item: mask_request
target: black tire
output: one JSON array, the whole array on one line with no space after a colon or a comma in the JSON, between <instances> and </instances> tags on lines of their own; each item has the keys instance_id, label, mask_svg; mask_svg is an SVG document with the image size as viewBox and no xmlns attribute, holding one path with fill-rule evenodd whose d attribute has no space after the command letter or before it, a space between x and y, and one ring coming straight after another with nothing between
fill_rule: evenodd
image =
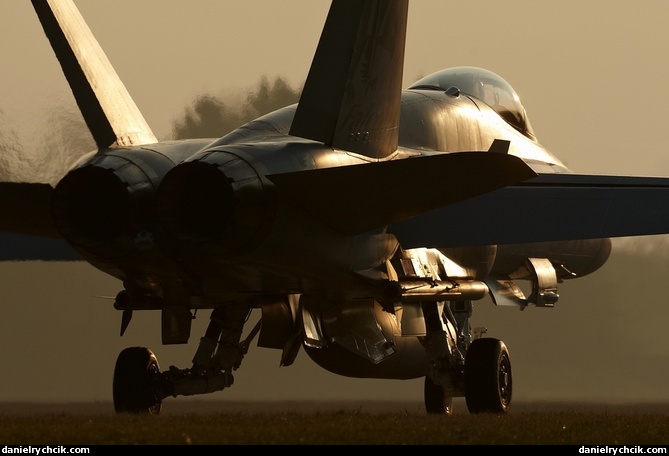
<instances>
[{"instance_id":1,"label":"black tire","mask_svg":"<svg viewBox=\"0 0 669 456\"><path fill-rule=\"evenodd\" d=\"M153 414L159 414L162 406L162 399L157 395L155 385L160 372L158 361L153 352L147 348L141 347L131 347L123 350L118 356L115 367L113 381L113 400L116 413Z\"/></svg>"},{"instance_id":2,"label":"black tire","mask_svg":"<svg viewBox=\"0 0 669 456\"><path fill-rule=\"evenodd\" d=\"M424 401L426 412L429 414L434 414L450 416L452 414L453 406L453 398L446 395L445 391L443 386L436 384L426 375L424 385Z\"/></svg>"},{"instance_id":3,"label":"black tire","mask_svg":"<svg viewBox=\"0 0 669 456\"><path fill-rule=\"evenodd\" d=\"M505 344L500 340L492 338L475 339L468 349L465 360L464 381L466 403L470 413L476 414L485 413L504 414L508 412L512 398L512 376L510 359L508 350Z\"/></svg>"}]
</instances>

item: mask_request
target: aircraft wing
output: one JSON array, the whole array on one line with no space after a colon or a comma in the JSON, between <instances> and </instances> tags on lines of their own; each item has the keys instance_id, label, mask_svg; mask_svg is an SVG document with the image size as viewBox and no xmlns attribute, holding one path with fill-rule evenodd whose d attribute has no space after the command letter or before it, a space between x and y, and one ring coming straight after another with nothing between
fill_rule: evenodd
<instances>
[{"instance_id":1,"label":"aircraft wing","mask_svg":"<svg viewBox=\"0 0 669 456\"><path fill-rule=\"evenodd\" d=\"M271 175L267 176L280 190L289 193L292 199L337 231L346 234L360 234L416 215L428 210L445 206L537 176L520 158L510 155L491 152L458 152L355 165Z\"/></svg>"},{"instance_id":2,"label":"aircraft wing","mask_svg":"<svg viewBox=\"0 0 669 456\"><path fill-rule=\"evenodd\" d=\"M388 227L388 232L395 234L403 248L428 247L452 247L501 244L511 244L661 234L669 232L669 178L572 174L540 174L535 178L394 223Z\"/></svg>"}]
</instances>

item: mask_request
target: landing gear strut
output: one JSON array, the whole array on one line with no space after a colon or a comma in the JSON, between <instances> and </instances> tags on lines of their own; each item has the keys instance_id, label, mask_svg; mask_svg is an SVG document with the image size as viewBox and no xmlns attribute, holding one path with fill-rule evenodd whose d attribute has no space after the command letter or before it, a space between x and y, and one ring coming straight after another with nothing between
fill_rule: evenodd
<instances>
[{"instance_id":1,"label":"landing gear strut","mask_svg":"<svg viewBox=\"0 0 669 456\"><path fill-rule=\"evenodd\" d=\"M116 413L144 413L157 414L161 411L162 400L170 396L205 394L221 390L232 385L233 381L232 371L239 367L253 337L257 336L260 326L260 321L245 340L240 341L243 328L252 308L244 304L237 305L227 304L218 307L212 311L211 321L194 357L192 369L179 369L171 365L168 371L161 372L156 357L147 347L131 347L124 350L119 354L114 372L113 391L114 404Z\"/></svg>"},{"instance_id":2,"label":"landing gear strut","mask_svg":"<svg viewBox=\"0 0 669 456\"><path fill-rule=\"evenodd\" d=\"M424 391L424 402L427 413L432 414L451 415L453 410L453 397L465 396L468 412L475 414L486 413L504 414L508 412L512 397L512 373L508 349L502 341L494 338L480 338L485 328L476 328L471 331L469 320L472 310L471 301L444 303L443 312L439 312L437 304L432 302L421 303L426 326L426 335L422 341L431 367L425 378Z\"/></svg>"}]
</instances>

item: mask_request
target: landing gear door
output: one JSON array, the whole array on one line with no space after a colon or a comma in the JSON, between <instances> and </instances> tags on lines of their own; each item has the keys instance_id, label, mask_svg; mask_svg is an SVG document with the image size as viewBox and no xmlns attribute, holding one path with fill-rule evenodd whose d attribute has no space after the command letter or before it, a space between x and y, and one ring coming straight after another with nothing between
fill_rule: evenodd
<instances>
[{"instance_id":1,"label":"landing gear door","mask_svg":"<svg viewBox=\"0 0 669 456\"><path fill-rule=\"evenodd\" d=\"M508 279L489 278L485 280L485 282L489 289L490 294L496 306L517 306L523 309L527 307L528 303L523 292L514 280Z\"/></svg>"},{"instance_id":2,"label":"landing gear door","mask_svg":"<svg viewBox=\"0 0 669 456\"><path fill-rule=\"evenodd\" d=\"M522 310L530 304L540 307L553 307L558 300L559 296L557 292L557 277L555 269L551 262L545 258L528 258L524 265L508 277L500 278L489 278L485 280L494 303L500 306L519 306ZM532 285L532 292L528 298L515 281L528 279Z\"/></svg>"}]
</instances>

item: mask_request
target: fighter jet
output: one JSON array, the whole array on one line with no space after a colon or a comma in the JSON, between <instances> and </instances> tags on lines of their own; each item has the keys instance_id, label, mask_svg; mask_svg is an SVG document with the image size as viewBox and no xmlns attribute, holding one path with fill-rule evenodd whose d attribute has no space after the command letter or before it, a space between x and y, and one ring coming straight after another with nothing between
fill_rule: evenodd
<instances>
[{"instance_id":1,"label":"fighter jet","mask_svg":"<svg viewBox=\"0 0 669 456\"><path fill-rule=\"evenodd\" d=\"M117 413L160 413L165 398L215 393L231 387L251 343L280 352L280 365L289 367L302 349L319 367L346 377L386 379L424 379L424 401L426 413L451 415L455 397L464 397L469 413L507 413L512 403L513 386L510 351L502 340L486 336L486 328L471 326L473 303L489 296L498 306L553 307L559 299L558 284L596 272L609 258L612 237L669 233L669 178L578 174L571 170L539 142L515 89L495 72L475 67L450 67L402 87L409 0L333 0L299 102L260 117L219 138L158 141L71 0L31 0L97 147L79 160L58 183L16 182L0 184L1 230L14 240L41 239L37 253L22 249L26 242L16 242L12 259L80 259L123 283L113 305L121 312L121 336L137 310L160 312L163 345L189 343L194 312L211 310L209 325L197 342L191 365L162 370L151 348L134 346L121 351L115 363L112 398ZM254 308L262 315L254 328L244 328Z\"/></svg>"}]
</instances>

